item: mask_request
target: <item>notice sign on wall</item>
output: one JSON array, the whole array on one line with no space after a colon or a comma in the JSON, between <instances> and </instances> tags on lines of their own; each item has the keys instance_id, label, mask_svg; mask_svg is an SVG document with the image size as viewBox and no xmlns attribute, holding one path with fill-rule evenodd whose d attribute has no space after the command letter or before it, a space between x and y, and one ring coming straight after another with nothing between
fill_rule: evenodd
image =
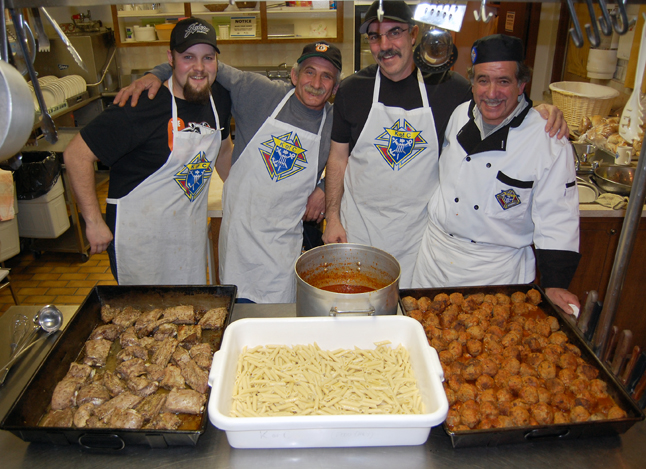
<instances>
[{"instance_id":1,"label":"notice sign on wall","mask_svg":"<svg viewBox=\"0 0 646 469\"><path fill-rule=\"evenodd\" d=\"M513 32L514 28L515 12L511 11L507 12L505 22L505 31L509 32Z\"/></svg>"},{"instance_id":2,"label":"notice sign on wall","mask_svg":"<svg viewBox=\"0 0 646 469\"><path fill-rule=\"evenodd\" d=\"M256 16L244 16L242 17L231 17L231 21L230 34L231 37L256 37Z\"/></svg>"}]
</instances>

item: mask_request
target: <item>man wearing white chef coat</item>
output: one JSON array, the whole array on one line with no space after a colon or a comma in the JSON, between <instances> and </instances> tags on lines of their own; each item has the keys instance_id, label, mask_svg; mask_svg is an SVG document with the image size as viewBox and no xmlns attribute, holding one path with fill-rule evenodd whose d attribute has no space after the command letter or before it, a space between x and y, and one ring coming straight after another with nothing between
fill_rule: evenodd
<instances>
[{"instance_id":1,"label":"man wearing white chef coat","mask_svg":"<svg viewBox=\"0 0 646 469\"><path fill-rule=\"evenodd\" d=\"M473 66L469 71L474 99L461 105L454 111L446 131L444 145L439 163L439 186L429 202L429 217L413 276L413 287L446 287L529 283L535 280L535 264L541 273L541 283L550 299L568 313L573 312L570 305L580 306L578 298L567 290L579 262L579 223L578 196L572 147L566 139L553 139L544 133L544 122L523 92L532 72L524 63L524 48L519 38L503 35L491 35L474 42L471 55Z\"/></svg>"},{"instance_id":2,"label":"man wearing white chef coat","mask_svg":"<svg viewBox=\"0 0 646 469\"><path fill-rule=\"evenodd\" d=\"M211 24L200 19L188 18L177 23L171 34L168 59L173 69L172 75L155 99L136 109L111 107L82 129L65 150L64 157L71 183L86 224L86 231L92 254L108 250L113 274L120 285L146 284L169 285L206 283L207 204L208 188L223 137L231 146L228 134L230 99L225 89L210 91L217 72L217 45L215 32ZM105 223L100 212L94 179L94 163L99 160L111 167Z\"/></svg>"}]
</instances>

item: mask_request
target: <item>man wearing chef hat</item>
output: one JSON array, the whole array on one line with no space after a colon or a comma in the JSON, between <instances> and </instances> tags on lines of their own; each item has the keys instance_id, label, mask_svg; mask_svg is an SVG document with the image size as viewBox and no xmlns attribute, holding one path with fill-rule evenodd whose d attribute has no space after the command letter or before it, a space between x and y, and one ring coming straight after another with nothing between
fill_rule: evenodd
<instances>
[{"instance_id":1,"label":"man wearing chef hat","mask_svg":"<svg viewBox=\"0 0 646 469\"><path fill-rule=\"evenodd\" d=\"M107 250L115 279L122 285L151 285L206 284L207 210L208 187L214 170L214 164L223 139L229 142L230 100L228 92L221 87L213 86L217 72L217 55L219 51L213 26L202 19L189 18L178 22L171 34L168 60L173 70L172 75L154 99L146 100L138 108L111 106L81 130L64 151L66 167L84 220L92 254ZM94 179L94 165L98 160L111 167L105 222L100 212Z\"/></svg>"},{"instance_id":2,"label":"man wearing chef hat","mask_svg":"<svg viewBox=\"0 0 646 469\"><path fill-rule=\"evenodd\" d=\"M220 278L222 283L237 285L239 299L265 303L287 303L296 301L296 283L294 265L303 247L303 221L321 222L325 214L324 184L320 181L328 156L332 123L331 105L327 101L336 91L341 77L342 59L340 49L324 40L305 45L291 72L291 83L271 80L257 73L240 71L223 63L219 64L217 82L230 91L236 132L233 154L221 154L216 164L219 173L224 181L223 212L219 243ZM124 96L133 95L133 102L141 90L147 89L150 97L168 71L158 66L153 72L159 79L150 74L138 80L116 97L115 102L125 103Z\"/></svg>"},{"instance_id":3,"label":"man wearing chef hat","mask_svg":"<svg viewBox=\"0 0 646 469\"><path fill-rule=\"evenodd\" d=\"M578 195L572 147L567 140L550 138L544 131L545 123L523 92L532 72L524 63L524 48L520 39L504 35L491 35L476 41L471 52L473 67L469 70L473 99L456 108L447 127L444 146L439 163L439 186L429 202L429 217L413 276L413 287L445 287L511 284L526 284L534 281L536 263L541 274L541 283L550 299L567 313L573 313L571 305L580 306L578 298L567 290L579 262L579 226Z\"/></svg>"}]
</instances>

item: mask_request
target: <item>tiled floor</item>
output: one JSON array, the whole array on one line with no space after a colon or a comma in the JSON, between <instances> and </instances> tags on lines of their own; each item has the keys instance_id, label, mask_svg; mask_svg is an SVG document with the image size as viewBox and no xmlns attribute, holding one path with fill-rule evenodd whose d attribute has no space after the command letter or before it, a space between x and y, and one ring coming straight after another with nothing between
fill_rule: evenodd
<instances>
[{"instance_id":1,"label":"tiled floor","mask_svg":"<svg viewBox=\"0 0 646 469\"><path fill-rule=\"evenodd\" d=\"M81 254L52 252L45 252L40 255L36 256L28 250L23 251L5 262L5 266L11 268L11 283L21 305L33 305L52 304L59 305L80 304L93 287L97 285L117 285L110 270L108 257L106 253L91 256L87 262L82 262ZM0 315L7 311L14 303L9 289L4 289L0 294ZM105 211L105 198L107 194L107 184L103 184L97 191L101 208Z\"/></svg>"}]
</instances>

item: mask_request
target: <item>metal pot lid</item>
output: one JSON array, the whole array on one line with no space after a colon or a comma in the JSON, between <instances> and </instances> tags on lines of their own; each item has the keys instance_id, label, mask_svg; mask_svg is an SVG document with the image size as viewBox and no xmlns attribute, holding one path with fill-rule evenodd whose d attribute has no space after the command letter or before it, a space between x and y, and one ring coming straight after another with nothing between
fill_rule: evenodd
<instances>
[{"instance_id":1,"label":"metal pot lid","mask_svg":"<svg viewBox=\"0 0 646 469\"><path fill-rule=\"evenodd\" d=\"M423 57L421 47L421 43L414 49L414 61L417 67L424 73L440 73L444 72L448 70L454 65L457 60L458 56L458 51L456 46L452 43L452 51L448 59L444 64L440 65L432 65L425 61L422 57Z\"/></svg>"}]
</instances>

